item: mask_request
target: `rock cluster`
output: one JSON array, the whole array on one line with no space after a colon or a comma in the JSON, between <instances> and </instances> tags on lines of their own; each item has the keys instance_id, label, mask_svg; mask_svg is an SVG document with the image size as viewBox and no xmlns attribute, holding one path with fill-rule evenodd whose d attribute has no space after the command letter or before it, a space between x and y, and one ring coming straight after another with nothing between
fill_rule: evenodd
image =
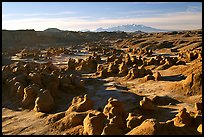
<instances>
[{"instance_id":1,"label":"rock cluster","mask_svg":"<svg viewBox=\"0 0 204 137\"><path fill-rule=\"evenodd\" d=\"M65 90L67 92L72 92L76 90L76 89L80 91L77 94L84 92L85 92L84 82L80 78L75 76L71 74L70 76L65 75L64 76L62 71L56 67L50 62L44 64L40 64L31 62L27 63L22 62L18 62L16 63L4 66L2 68L3 77L2 78L3 86L8 88L10 92L7 92L8 96L13 96L17 98L24 109L25 108L34 109L35 111L47 113L51 112L55 107L55 101L61 91Z\"/></svg>"}]
</instances>

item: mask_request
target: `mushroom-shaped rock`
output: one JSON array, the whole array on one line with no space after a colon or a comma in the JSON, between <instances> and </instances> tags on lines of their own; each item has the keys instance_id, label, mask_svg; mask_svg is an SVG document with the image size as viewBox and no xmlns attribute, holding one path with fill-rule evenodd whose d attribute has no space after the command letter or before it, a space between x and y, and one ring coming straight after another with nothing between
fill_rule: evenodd
<instances>
[{"instance_id":1,"label":"mushroom-shaped rock","mask_svg":"<svg viewBox=\"0 0 204 137\"><path fill-rule=\"evenodd\" d=\"M128 71L128 67L126 66L124 62L123 62L119 65L118 70L119 68L119 75L121 76L123 76L127 75Z\"/></svg>"},{"instance_id":2,"label":"mushroom-shaped rock","mask_svg":"<svg viewBox=\"0 0 204 137\"><path fill-rule=\"evenodd\" d=\"M193 119L193 116L192 118L188 112L186 112L186 108L183 108L179 110L178 114L175 115L177 116L173 119L174 121L174 125L178 127L182 127L188 125L190 125L192 123Z\"/></svg>"},{"instance_id":3,"label":"mushroom-shaped rock","mask_svg":"<svg viewBox=\"0 0 204 137\"><path fill-rule=\"evenodd\" d=\"M151 100L149 98L145 97L142 98L144 99L140 101L140 105L142 109L147 110L153 110L154 109L154 105L153 105Z\"/></svg>"},{"instance_id":4,"label":"mushroom-shaped rock","mask_svg":"<svg viewBox=\"0 0 204 137\"><path fill-rule=\"evenodd\" d=\"M74 111L78 112L82 112L93 109L94 105L94 103L86 94L83 96L78 96L73 98L71 106L70 106L66 112L67 113Z\"/></svg>"},{"instance_id":5,"label":"mushroom-shaped rock","mask_svg":"<svg viewBox=\"0 0 204 137\"><path fill-rule=\"evenodd\" d=\"M130 112L126 120L127 121L126 126L127 124L127 128L131 129L135 128L135 127L140 125L143 121L143 116L136 116L131 113Z\"/></svg>"},{"instance_id":6,"label":"mushroom-shaped rock","mask_svg":"<svg viewBox=\"0 0 204 137\"><path fill-rule=\"evenodd\" d=\"M113 63L110 63L108 67L108 68L107 72L113 74L117 74L119 72L118 65Z\"/></svg>"},{"instance_id":7,"label":"mushroom-shaped rock","mask_svg":"<svg viewBox=\"0 0 204 137\"><path fill-rule=\"evenodd\" d=\"M39 73L29 73L28 78L30 81L31 79L31 82L35 84L42 85L41 78L41 74Z\"/></svg>"},{"instance_id":8,"label":"mushroom-shaped rock","mask_svg":"<svg viewBox=\"0 0 204 137\"><path fill-rule=\"evenodd\" d=\"M127 79L131 80L139 77L139 72L138 68L133 68L129 70L127 75L126 78Z\"/></svg>"},{"instance_id":9,"label":"mushroom-shaped rock","mask_svg":"<svg viewBox=\"0 0 204 137\"><path fill-rule=\"evenodd\" d=\"M99 73L98 77L103 78L110 76L109 75L108 71L107 73L108 68L104 68L103 70L99 71Z\"/></svg>"},{"instance_id":10,"label":"mushroom-shaped rock","mask_svg":"<svg viewBox=\"0 0 204 137\"><path fill-rule=\"evenodd\" d=\"M22 101L23 108L24 107L32 107L33 109L37 95L40 90L40 87L38 85L34 84L33 84L31 85L30 85L25 88L24 89L24 97Z\"/></svg>"},{"instance_id":11,"label":"mushroom-shaped rock","mask_svg":"<svg viewBox=\"0 0 204 137\"><path fill-rule=\"evenodd\" d=\"M133 63L132 62L129 54L126 54L125 57L125 63L128 67L129 66Z\"/></svg>"},{"instance_id":12,"label":"mushroom-shaped rock","mask_svg":"<svg viewBox=\"0 0 204 137\"><path fill-rule=\"evenodd\" d=\"M103 112L105 115L110 117L111 118L115 116L120 116L124 121L126 118L126 113L124 108L124 104L123 106L122 102L118 101L117 99L109 98L108 100L108 104L104 107Z\"/></svg>"},{"instance_id":13,"label":"mushroom-shaped rock","mask_svg":"<svg viewBox=\"0 0 204 137\"><path fill-rule=\"evenodd\" d=\"M107 123L103 130L101 135L123 135L124 133L124 129L125 131L126 126L124 122L121 118L120 116L115 116L111 118L108 124Z\"/></svg>"},{"instance_id":14,"label":"mushroom-shaped rock","mask_svg":"<svg viewBox=\"0 0 204 137\"><path fill-rule=\"evenodd\" d=\"M104 114L100 112L98 114L88 113L88 114L85 118L83 122L84 130L83 135L99 135L101 134L103 129L105 125L106 118Z\"/></svg>"},{"instance_id":15,"label":"mushroom-shaped rock","mask_svg":"<svg viewBox=\"0 0 204 137\"><path fill-rule=\"evenodd\" d=\"M38 96L35 101L35 105L34 110L38 112L42 112L47 113L51 111L55 108L55 104L54 100L49 91L50 90L45 90L41 89L38 95Z\"/></svg>"},{"instance_id":16,"label":"mushroom-shaped rock","mask_svg":"<svg viewBox=\"0 0 204 137\"><path fill-rule=\"evenodd\" d=\"M49 90L52 96L55 97L56 97L59 91L59 85L60 81L57 75L51 74L47 74L43 75L43 84L45 88L45 89Z\"/></svg>"}]
</instances>

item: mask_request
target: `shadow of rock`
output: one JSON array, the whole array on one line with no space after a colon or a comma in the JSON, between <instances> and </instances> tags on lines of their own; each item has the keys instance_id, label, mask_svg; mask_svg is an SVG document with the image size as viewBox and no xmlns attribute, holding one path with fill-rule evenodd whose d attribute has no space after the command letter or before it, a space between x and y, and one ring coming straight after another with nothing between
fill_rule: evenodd
<instances>
[{"instance_id":1,"label":"shadow of rock","mask_svg":"<svg viewBox=\"0 0 204 137\"><path fill-rule=\"evenodd\" d=\"M186 77L184 75L180 74L178 75L166 76L162 76L161 79L163 81L180 81L185 79Z\"/></svg>"},{"instance_id":2,"label":"shadow of rock","mask_svg":"<svg viewBox=\"0 0 204 137\"><path fill-rule=\"evenodd\" d=\"M179 101L168 96L155 96L152 100L152 102L153 104L162 106L172 104L170 105L175 105L181 102L179 102Z\"/></svg>"}]
</instances>

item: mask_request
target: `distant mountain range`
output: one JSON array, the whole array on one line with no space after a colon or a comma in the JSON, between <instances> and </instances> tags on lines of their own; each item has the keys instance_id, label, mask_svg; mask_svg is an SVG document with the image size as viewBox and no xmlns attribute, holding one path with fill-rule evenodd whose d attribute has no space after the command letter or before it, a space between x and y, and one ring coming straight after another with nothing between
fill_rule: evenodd
<instances>
[{"instance_id":1,"label":"distant mountain range","mask_svg":"<svg viewBox=\"0 0 204 137\"><path fill-rule=\"evenodd\" d=\"M122 25L108 28L104 29L106 28L99 28L93 31L94 32L105 32L103 31L112 32L117 31L132 32L141 32L139 31L144 32L166 32L171 30L167 30L159 29L143 25L140 25L132 24L130 25ZM46 32L61 32L64 31L56 28L49 28L43 31ZM83 30L80 31L82 32L91 32L91 31L87 29L83 29Z\"/></svg>"},{"instance_id":2,"label":"distant mountain range","mask_svg":"<svg viewBox=\"0 0 204 137\"><path fill-rule=\"evenodd\" d=\"M49 28L45 30L43 31L45 32L62 32L62 30L55 28Z\"/></svg>"},{"instance_id":3,"label":"distant mountain range","mask_svg":"<svg viewBox=\"0 0 204 137\"><path fill-rule=\"evenodd\" d=\"M99 32L106 31L110 32L117 31L132 32L138 31L147 32L165 32L170 30L164 30L150 27L142 25L130 24L132 25L124 25L112 27L106 29L102 28L99 28L94 31Z\"/></svg>"}]
</instances>

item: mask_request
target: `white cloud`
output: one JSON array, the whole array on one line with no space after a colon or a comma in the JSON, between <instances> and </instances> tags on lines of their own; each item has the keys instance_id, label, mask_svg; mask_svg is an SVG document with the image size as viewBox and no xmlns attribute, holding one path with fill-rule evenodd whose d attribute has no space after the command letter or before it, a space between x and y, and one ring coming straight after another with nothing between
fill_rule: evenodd
<instances>
[{"instance_id":1,"label":"white cloud","mask_svg":"<svg viewBox=\"0 0 204 137\"><path fill-rule=\"evenodd\" d=\"M157 13L161 13L161 11L157 10L133 10L135 11L131 11L119 12L119 14L128 14L126 15L133 14L150 14Z\"/></svg>"},{"instance_id":2,"label":"white cloud","mask_svg":"<svg viewBox=\"0 0 204 137\"><path fill-rule=\"evenodd\" d=\"M4 18L9 17L16 17L17 16L22 17L26 17L41 16L51 16L64 15L68 15L75 14L78 12L70 11L63 11L63 12L49 13L31 13L33 14L29 13L20 13L6 14L2 14L3 19Z\"/></svg>"},{"instance_id":3,"label":"white cloud","mask_svg":"<svg viewBox=\"0 0 204 137\"><path fill-rule=\"evenodd\" d=\"M106 28L109 27L126 24L141 24L157 28L164 29L180 29L178 30L185 29L197 29L202 27L202 12L196 12L188 11L186 12L177 12L165 14L161 14L156 16L149 17L131 18L125 18L121 16L122 17L116 18L102 18L94 19L89 16L74 17L54 18L27 18L16 20L18 19L8 19L10 20L3 19L2 21L2 25L3 29L27 29L44 30L51 27L55 27L64 30L80 30L85 29L94 30L100 27Z\"/></svg>"}]
</instances>

